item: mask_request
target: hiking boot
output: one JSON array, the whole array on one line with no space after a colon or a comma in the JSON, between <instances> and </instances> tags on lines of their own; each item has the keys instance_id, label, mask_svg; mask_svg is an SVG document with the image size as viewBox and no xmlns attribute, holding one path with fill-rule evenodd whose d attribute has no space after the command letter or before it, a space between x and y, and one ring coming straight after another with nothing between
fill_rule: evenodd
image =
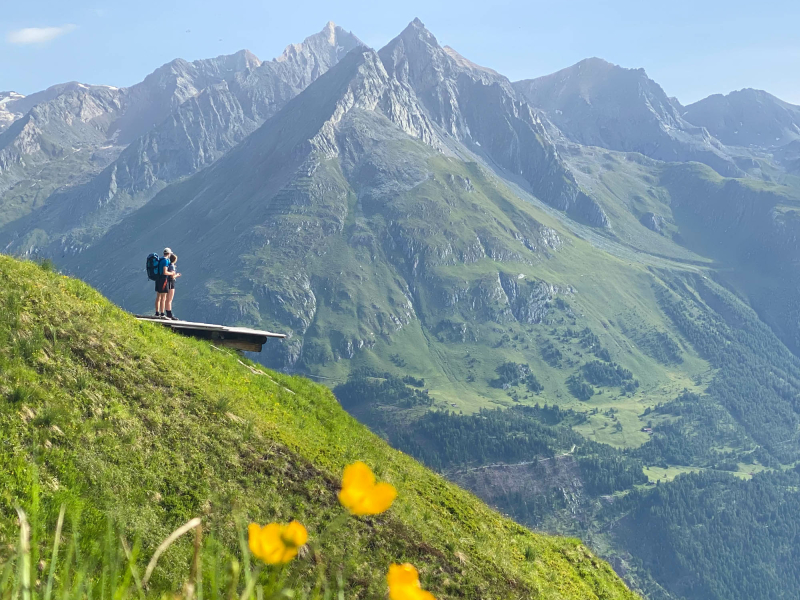
<instances>
[{"instance_id":1,"label":"hiking boot","mask_svg":"<svg viewBox=\"0 0 800 600\"><path fill-rule=\"evenodd\" d=\"M180 320L179 318L173 315L166 317L169 319L176 320Z\"/></svg>"}]
</instances>

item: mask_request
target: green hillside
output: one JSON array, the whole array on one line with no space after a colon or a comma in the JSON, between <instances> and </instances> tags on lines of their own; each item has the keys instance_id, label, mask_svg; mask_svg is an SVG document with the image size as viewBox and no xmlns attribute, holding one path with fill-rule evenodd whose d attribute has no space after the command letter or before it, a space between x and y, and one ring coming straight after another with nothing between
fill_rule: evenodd
<instances>
[{"instance_id":1,"label":"green hillside","mask_svg":"<svg viewBox=\"0 0 800 600\"><path fill-rule=\"evenodd\" d=\"M97 246L66 261L68 268L130 310L149 312L152 292L141 272L141 258L129 248L158 248L167 238L181 256L180 316L268 328L291 334L287 343L267 349L257 358L270 366L313 375L334 386L362 369L425 380L432 408L474 412L482 408L549 402L585 412L600 409L580 429L587 437L620 447L645 443L643 410L672 399L682 388L699 389L710 370L660 308L654 290L660 278L647 268L653 264L685 268L684 264L632 256L623 245L598 249L540 206L524 199L478 164L445 157L409 137L377 113L352 109L339 124L347 151L334 159L312 152L301 169L292 141L280 132L301 113L309 130L327 116L312 100L333 112L334 101L320 102L319 95L338 99L345 62L322 78L289 106L214 167L167 189L109 233ZM542 387L537 392L499 382L497 369L511 362L532 370ZM632 374L627 381L586 380L587 364L598 361L621 367ZM575 392L575 380L593 387L592 401ZM218 198L227 198L231 208L222 215ZM620 412L617 420L602 414L611 407Z\"/></svg>"},{"instance_id":2,"label":"green hillside","mask_svg":"<svg viewBox=\"0 0 800 600\"><path fill-rule=\"evenodd\" d=\"M779 184L757 179L739 179L722 177L709 167L698 163L675 164L659 162L635 153L612 152L598 148L579 148L569 154L569 160L581 184L590 190L608 216L612 226L605 235L639 252L664 257L712 270L720 282L734 290L758 312L759 316L793 352L800 350L800 330L798 326L798 308L795 291L800 281L796 240L799 225L800 187L790 181Z\"/></svg>"},{"instance_id":3,"label":"green hillside","mask_svg":"<svg viewBox=\"0 0 800 600\"><path fill-rule=\"evenodd\" d=\"M580 536L646 597L656 599L751 600L793 596L800 571L796 558L798 522L797 501L800 362L742 300L704 276L659 272L662 283L655 291L658 303L682 335L711 366L710 379L695 392L685 388L668 401L646 408L639 416L651 429L644 444L619 450L592 442L579 435L598 415L614 423L607 431L619 436L624 430L623 413L611 407L585 413L553 406L515 408L469 416L434 412L404 425L365 411L396 447L405 450L525 524L535 528ZM354 388L334 388L347 407L352 401Z\"/></svg>"},{"instance_id":4,"label":"green hillside","mask_svg":"<svg viewBox=\"0 0 800 600\"><path fill-rule=\"evenodd\" d=\"M300 559L291 564L304 588L312 587L312 562L334 581L337 573L344 575L349 597L384 597L386 569L391 562L411 561L420 568L423 585L439 598L634 598L608 566L595 558L579 541L534 534L487 508L480 501L392 449L345 413L327 389L303 379L255 369L233 354L168 332L159 326L136 321L84 284L36 265L0 256L0 463L0 556L3 563L13 560L13 540L19 535L13 507L20 504L34 516L34 556L46 559L60 505L68 507L67 532L80 540L64 561L93 556L112 526L129 540L141 540L141 556L149 557L157 543L190 517L200 516L218 553L237 556L236 523L300 520L307 525L312 540L341 510L335 496L342 467L360 458L399 490L399 499L386 514L351 521L322 541L314 560ZM176 590L185 578L192 551L190 542L182 539L161 558L151 591ZM87 582L96 586L108 575L87 571ZM208 572L204 581L218 581ZM55 585L70 583L57 577Z\"/></svg>"}]
</instances>

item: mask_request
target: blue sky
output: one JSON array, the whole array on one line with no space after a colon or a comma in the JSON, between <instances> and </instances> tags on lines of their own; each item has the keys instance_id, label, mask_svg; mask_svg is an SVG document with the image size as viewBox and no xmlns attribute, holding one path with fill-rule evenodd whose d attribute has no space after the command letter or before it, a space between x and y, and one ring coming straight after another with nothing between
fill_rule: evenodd
<instances>
[{"instance_id":1,"label":"blue sky","mask_svg":"<svg viewBox=\"0 0 800 600\"><path fill-rule=\"evenodd\" d=\"M120 86L131 85L162 64L178 56L189 60L227 54L246 47L262 59L277 57L285 46L320 30L329 19L353 32L369 45L378 48L395 36L415 17L419 17L443 45L448 44L474 62L490 67L514 80L547 74L594 55L626 67L641 67L670 94L686 104L711 94L749 87L764 89L794 104L800 104L800 3L796 0L741 1L703 0L662 2L617 0L564 0L554 2L511 0L442 2L410 0L398 2L350 2L237 0L233 2L197 0L142 0L122 2L96 2L89 0L29 0L5 3L0 10L0 90L13 90L26 94L69 80Z\"/></svg>"}]
</instances>

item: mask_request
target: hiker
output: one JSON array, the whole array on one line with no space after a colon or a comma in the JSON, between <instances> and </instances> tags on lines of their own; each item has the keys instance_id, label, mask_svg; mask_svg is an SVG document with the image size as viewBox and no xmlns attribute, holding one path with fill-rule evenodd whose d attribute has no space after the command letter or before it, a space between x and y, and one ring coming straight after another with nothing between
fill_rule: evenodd
<instances>
[{"instance_id":1,"label":"hiker","mask_svg":"<svg viewBox=\"0 0 800 600\"><path fill-rule=\"evenodd\" d=\"M172 250L168 247L163 250L163 257L159 259L157 270L157 277L155 281L156 300L155 303L155 317L162 318L166 317L165 311L169 289L169 274L168 269L170 262L169 258L172 254Z\"/></svg>"},{"instance_id":2,"label":"hiker","mask_svg":"<svg viewBox=\"0 0 800 600\"><path fill-rule=\"evenodd\" d=\"M169 274L168 277L168 291L166 303L166 318L174 320L180 320L172 314L172 304L175 292L175 287L176 279L182 275L177 272L176 263L178 258L176 254L172 253L171 254L169 259L170 263L167 269Z\"/></svg>"}]
</instances>

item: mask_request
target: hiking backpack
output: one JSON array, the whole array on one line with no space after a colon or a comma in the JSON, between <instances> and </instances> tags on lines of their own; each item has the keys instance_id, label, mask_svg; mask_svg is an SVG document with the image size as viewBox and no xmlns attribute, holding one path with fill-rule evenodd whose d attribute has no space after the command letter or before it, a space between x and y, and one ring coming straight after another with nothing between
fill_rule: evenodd
<instances>
[{"instance_id":1,"label":"hiking backpack","mask_svg":"<svg viewBox=\"0 0 800 600\"><path fill-rule=\"evenodd\" d=\"M160 255L157 253L151 253L146 260L146 269L149 280L157 280L159 276L158 268L160 260Z\"/></svg>"}]
</instances>

